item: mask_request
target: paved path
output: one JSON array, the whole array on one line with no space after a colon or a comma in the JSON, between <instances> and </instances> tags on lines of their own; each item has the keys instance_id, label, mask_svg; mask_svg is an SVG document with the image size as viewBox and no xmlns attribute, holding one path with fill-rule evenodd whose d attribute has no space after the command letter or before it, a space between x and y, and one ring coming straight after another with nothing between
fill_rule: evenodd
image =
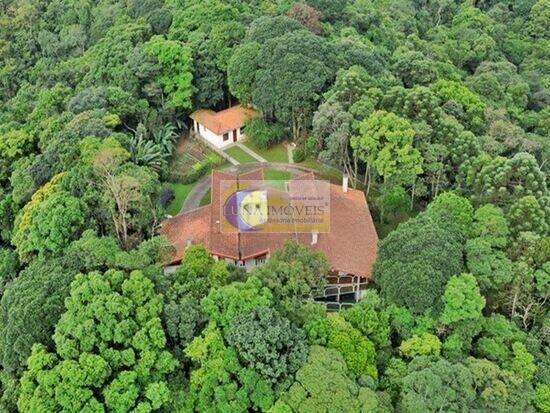
<instances>
[{"instance_id":1,"label":"paved path","mask_svg":"<svg viewBox=\"0 0 550 413\"><path fill-rule=\"evenodd\" d=\"M237 146L244 151L254 158L258 161L263 163L267 162L267 160L246 146L241 143L236 143L236 147Z\"/></svg>"},{"instance_id":2,"label":"paved path","mask_svg":"<svg viewBox=\"0 0 550 413\"><path fill-rule=\"evenodd\" d=\"M186 198L179 213L179 214L198 208L203 198L206 194L210 188L211 184L210 174L207 174L199 179L196 184L190 192Z\"/></svg>"},{"instance_id":3,"label":"paved path","mask_svg":"<svg viewBox=\"0 0 550 413\"><path fill-rule=\"evenodd\" d=\"M234 173L239 173L258 168L262 168L288 172L292 175L297 175L309 172L315 172L314 170L299 166L281 163L260 162L256 163L250 163L239 165L237 165L224 169L224 171ZM196 184L188 195L183 204L180 214L198 208L203 198L210 189L211 183L210 174L209 174L199 179Z\"/></svg>"}]
</instances>

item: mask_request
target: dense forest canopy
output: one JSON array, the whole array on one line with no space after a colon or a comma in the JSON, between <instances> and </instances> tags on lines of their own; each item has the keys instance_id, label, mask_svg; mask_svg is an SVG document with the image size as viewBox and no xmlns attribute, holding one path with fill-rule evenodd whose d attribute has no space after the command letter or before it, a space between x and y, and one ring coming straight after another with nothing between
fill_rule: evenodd
<instances>
[{"instance_id":1,"label":"dense forest canopy","mask_svg":"<svg viewBox=\"0 0 550 413\"><path fill-rule=\"evenodd\" d=\"M0 410L8 412L386 412L550 412L550 197L548 191L550 143L550 1L366 0L99 0L0 0ZM237 102L253 105L264 115L248 124L249 140L266 151L283 140L295 142L294 160L328 165L350 175L352 184L365 191L381 236L373 277L363 298L351 308L331 313L311 299L311 289L322 288L329 262L303 245L289 242L264 265L247 274L238 267L214 260L202 246L191 246L177 272L165 274L161 268L171 247L159 233L173 184L191 184L212 167L210 157L181 182L173 170L176 142L187 133L190 112L200 108L223 109Z\"/></svg>"}]
</instances>

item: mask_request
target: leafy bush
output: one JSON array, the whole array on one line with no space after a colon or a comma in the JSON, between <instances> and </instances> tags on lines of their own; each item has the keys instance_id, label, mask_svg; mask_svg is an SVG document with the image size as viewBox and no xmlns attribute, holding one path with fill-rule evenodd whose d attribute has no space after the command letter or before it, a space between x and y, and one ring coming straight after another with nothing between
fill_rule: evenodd
<instances>
[{"instance_id":1,"label":"leafy bush","mask_svg":"<svg viewBox=\"0 0 550 413\"><path fill-rule=\"evenodd\" d=\"M170 187L168 187L167 186L162 188L160 195L159 200L160 203L163 208L166 208L175 197L175 193L173 189Z\"/></svg>"},{"instance_id":2,"label":"leafy bush","mask_svg":"<svg viewBox=\"0 0 550 413\"><path fill-rule=\"evenodd\" d=\"M248 121L247 120L245 133L250 142L259 148L266 149L275 144L281 141L284 136L284 128L279 124L269 124L259 117Z\"/></svg>"},{"instance_id":3,"label":"leafy bush","mask_svg":"<svg viewBox=\"0 0 550 413\"><path fill-rule=\"evenodd\" d=\"M219 155L215 154L211 154L206 158L196 163L186 172L178 179L185 184L189 184L197 181L198 179L207 174L215 167L221 165L224 161Z\"/></svg>"},{"instance_id":4,"label":"leafy bush","mask_svg":"<svg viewBox=\"0 0 550 413\"><path fill-rule=\"evenodd\" d=\"M303 148L299 147L298 147L294 150L293 154L293 158L294 162L298 163L304 161L306 157L306 154Z\"/></svg>"}]
</instances>

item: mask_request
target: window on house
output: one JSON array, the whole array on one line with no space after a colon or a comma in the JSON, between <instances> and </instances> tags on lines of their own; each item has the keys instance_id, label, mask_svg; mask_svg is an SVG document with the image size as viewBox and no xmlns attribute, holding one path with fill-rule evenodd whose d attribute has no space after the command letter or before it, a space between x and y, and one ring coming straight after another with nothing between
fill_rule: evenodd
<instances>
[{"instance_id":1,"label":"window on house","mask_svg":"<svg viewBox=\"0 0 550 413\"><path fill-rule=\"evenodd\" d=\"M243 135L244 134L245 126L244 126L240 128L240 134Z\"/></svg>"},{"instance_id":2,"label":"window on house","mask_svg":"<svg viewBox=\"0 0 550 413\"><path fill-rule=\"evenodd\" d=\"M263 255L256 258L255 259L255 264L258 265L264 264L266 260L266 255Z\"/></svg>"},{"instance_id":3,"label":"window on house","mask_svg":"<svg viewBox=\"0 0 550 413\"><path fill-rule=\"evenodd\" d=\"M223 136L223 140L224 142L228 140L229 138L229 133L224 133Z\"/></svg>"}]
</instances>

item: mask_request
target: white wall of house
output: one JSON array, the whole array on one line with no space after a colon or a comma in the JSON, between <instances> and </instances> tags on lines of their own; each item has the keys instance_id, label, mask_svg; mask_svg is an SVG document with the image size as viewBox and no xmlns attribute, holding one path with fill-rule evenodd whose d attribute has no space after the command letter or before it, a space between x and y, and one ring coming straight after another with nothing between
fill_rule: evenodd
<instances>
[{"instance_id":1,"label":"white wall of house","mask_svg":"<svg viewBox=\"0 0 550 413\"><path fill-rule=\"evenodd\" d=\"M205 125L200 124L193 120L194 124L194 131L199 133L199 135L217 147L222 148L227 146L233 143L233 131L228 132L227 138L228 139L224 141L223 135L218 135L204 126ZM237 141L241 141L245 134L241 134L240 129L237 129Z\"/></svg>"},{"instance_id":2,"label":"white wall of house","mask_svg":"<svg viewBox=\"0 0 550 413\"><path fill-rule=\"evenodd\" d=\"M268 258L269 257L265 255L257 258L253 258L243 261L242 260L235 262L234 260L226 258L223 258L216 256L213 257L217 260L225 260L225 262L229 263L233 263L237 265L245 268L247 272L252 270L258 266L264 264Z\"/></svg>"}]
</instances>

